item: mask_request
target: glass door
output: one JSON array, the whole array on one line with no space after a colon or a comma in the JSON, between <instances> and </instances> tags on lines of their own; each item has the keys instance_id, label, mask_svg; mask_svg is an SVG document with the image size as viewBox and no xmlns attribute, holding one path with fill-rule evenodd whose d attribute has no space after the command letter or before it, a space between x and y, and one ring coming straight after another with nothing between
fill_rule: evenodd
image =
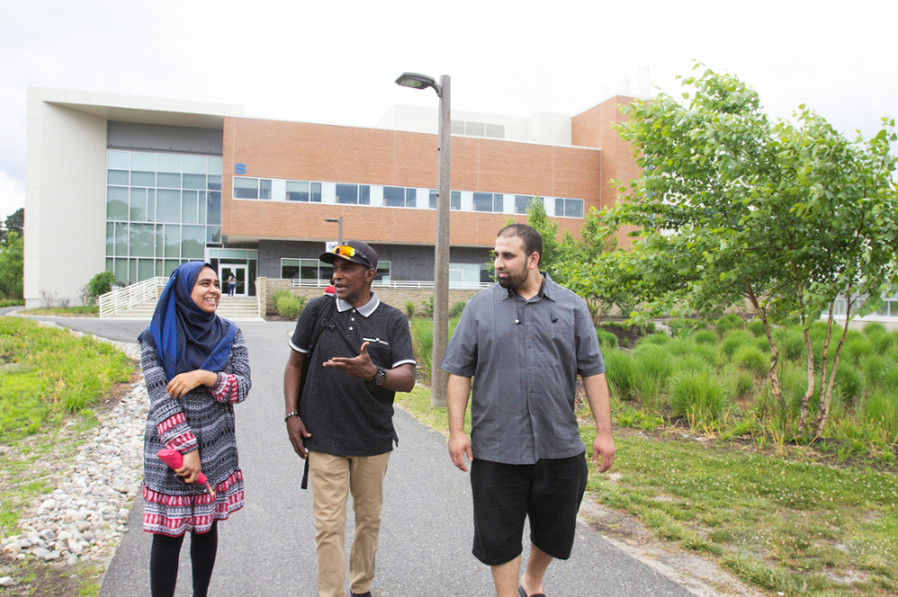
<instances>
[{"instance_id":1,"label":"glass door","mask_svg":"<svg viewBox=\"0 0 898 597\"><path fill-rule=\"evenodd\" d=\"M220 264L220 271L219 275L221 282L222 295L231 295L230 286L228 280L233 273L235 285L232 296L246 296L247 282L246 276L247 274L247 266L240 264Z\"/></svg>"}]
</instances>

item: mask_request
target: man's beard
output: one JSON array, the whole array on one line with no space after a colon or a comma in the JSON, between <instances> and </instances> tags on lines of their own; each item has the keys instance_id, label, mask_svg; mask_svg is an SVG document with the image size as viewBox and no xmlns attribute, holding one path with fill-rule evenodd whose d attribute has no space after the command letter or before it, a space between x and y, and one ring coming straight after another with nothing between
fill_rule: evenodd
<instances>
[{"instance_id":1,"label":"man's beard","mask_svg":"<svg viewBox=\"0 0 898 597\"><path fill-rule=\"evenodd\" d=\"M527 278L527 272L525 269L522 273L516 274L509 270L503 270L510 275L506 277L498 277L498 281L501 287L515 291L521 287L525 282Z\"/></svg>"}]
</instances>

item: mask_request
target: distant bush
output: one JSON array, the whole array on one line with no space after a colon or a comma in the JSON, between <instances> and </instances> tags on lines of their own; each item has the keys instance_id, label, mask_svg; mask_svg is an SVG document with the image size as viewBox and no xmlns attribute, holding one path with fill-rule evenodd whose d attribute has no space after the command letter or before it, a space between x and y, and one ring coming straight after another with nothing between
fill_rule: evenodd
<instances>
[{"instance_id":1,"label":"distant bush","mask_svg":"<svg viewBox=\"0 0 898 597\"><path fill-rule=\"evenodd\" d=\"M410 299L405 302L405 312L406 316L410 319L415 316L417 311L417 307L415 303Z\"/></svg>"},{"instance_id":2,"label":"distant bush","mask_svg":"<svg viewBox=\"0 0 898 597\"><path fill-rule=\"evenodd\" d=\"M606 379L608 383L617 394L619 398L626 400L633 396L636 376L635 363L630 352L619 350L610 350L603 354L606 368Z\"/></svg>"},{"instance_id":3,"label":"distant bush","mask_svg":"<svg viewBox=\"0 0 898 597\"><path fill-rule=\"evenodd\" d=\"M465 307L466 303L465 301L457 301L450 306L449 312L449 316L453 318L456 317L460 317Z\"/></svg>"},{"instance_id":4,"label":"distant bush","mask_svg":"<svg viewBox=\"0 0 898 597\"><path fill-rule=\"evenodd\" d=\"M671 339L667 334L661 333L655 333L641 337L638 342L638 345L654 344L655 345L664 345L671 341Z\"/></svg>"},{"instance_id":5,"label":"distant bush","mask_svg":"<svg viewBox=\"0 0 898 597\"><path fill-rule=\"evenodd\" d=\"M603 351L607 349L617 348L618 344L618 339L616 335L598 327L596 331L600 347Z\"/></svg>"},{"instance_id":6,"label":"distant bush","mask_svg":"<svg viewBox=\"0 0 898 597\"><path fill-rule=\"evenodd\" d=\"M868 337L862 336L847 340L843 348L843 358L848 362L855 365L859 364L862 360L869 356L875 351L872 343ZM832 350L836 349L833 346Z\"/></svg>"},{"instance_id":7,"label":"distant bush","mask_svg":"<svg viewBox=\"0 0 898 597\"><path fill-rule=\"evenodd\" d=\"M747 345L754 345L755 338L751 333L743 331L730 331L728 335L723 339L720 345L721 352L731 358L738 349Z\"/></svg>"},{"instance_id":8,"label":"distant bush","mask_svg":"<svg viewBox=\"0 0 898 597\"><path fill-rule=\"evenodd\" d=\"M86 287L86 298L89 305L94 305L100 296L109 292L115 284L115 276L113 272L105 271L97 274L89 281Z\"/></svg>"},{"instance_id":9,"label":"distant bush","mask_svg":"<svg viewBox=\"0 0 898 597\"><path fill-rule=\"evenodd\" d=\"M862 333L869 338L873 339L874 338L889 334L886 328L882 323L878 322L870 322L865 325L862 330Z\"/></svg>"},{"instance_id":10,"label":"distant bush","mask_svg":"<svg viewBox=\"0 0 898 597\"><path fill-rule=\"evenodd\" d=\"M431 296L421 303L422 308L426 316L433 319L434 311L434 298L435 297Z\"/></svg>"},{"instance_id":11,"label":"distant bush","mask_svg":"<svg viewBox=\"0 0 898 597\"><path fill-rule=\"evenodd\" d=\"M732 358L733 363L742 369L752 373L758 377L762 377L768 373L769 369L769 358L755 346L749 344L742 346L735 351Z\"/></svg>"},{"instance_id":12,"label":"distant bush","mask_svg":"<svg viewBox=\"0 0 898 597\"><path fill-rule=\"evenodd\" d=\"M745 331L745 321L739 316L731 313L723 316L717 321L716 326L717 334L721 337L725 336L729 331L737 329Z\"/></svg>"},{"instance_id":13,"label":"distant bush","mask_svg":"<svg viewBox=\"0 0 898 597\"><path fill-rule=\"evenodd\" d=\"M694 341L698 344L711 345L716 345L718 341L717 335L714 331L708 330L702 330L695 333L692 337Z\"/></svg>"},{"instance_id":14,"label":"distant bush","mask_svg":"<svg viewBox=\"0 0 898 597\"><path fill-rule=\"evenodd\" d=\"M678 416L685 417L692 417L699 421L718 420L726 410L728 402L725 388L717 376L707 372L683 371L670 378L670 400L673 413Z\"/></svg>"},{"instance_id":15,"label":"distant bush","mask_svg":"<svg viewBox=\"0 0 898 597\"><path fill-rule=\"evenodd\" d=\"M636 358L635 383L634 389L637 397L644 408L654 409L663 396L665 387L673 369L673 360L663 347L651 344L638 346L634 354Z\"/></svg>"},{"instance_id":16,"label":"distant bush","mask_svg":"<svg viewBox=\"0 0 898 597\"><path fill-rule=\"evenodd\" d=\"M836 385L846 402L856 404L863 392L864 386L862 376L855 367L847 363L840 362L836 370L836 376L835 381Z\"/></svg>"},{"instance_id":17,"label":"distant bush","mask_svg":"<svg viewBox=\"0 0 898 597\"><path fill-rule=\"evenodd\" d=\"M290 319L297 319L301 313L307 301L306 297L295 296L291 291L285 289L277 291L273 294L273 298L276 312L281 316Z\"/></svg>"},{"instance_id":18,"label":"distant bush","mask_svg":"<svg viewBox=\"0 0 898 597\"><path fill-rule=\"evenodd\" d=\"M754 320L748 324L748 330L757 337L763 336L766 337L766 333L764 327L764 323L759 320Z\"/></svg>"}]
</instances>

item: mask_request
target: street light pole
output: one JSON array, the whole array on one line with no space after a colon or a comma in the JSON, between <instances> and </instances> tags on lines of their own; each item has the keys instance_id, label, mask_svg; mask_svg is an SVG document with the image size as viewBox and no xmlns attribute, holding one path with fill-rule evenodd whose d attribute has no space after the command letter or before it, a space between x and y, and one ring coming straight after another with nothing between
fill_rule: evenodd
<instances>
[{"instance_id":1,"label":"street light pole","mask_svg":"<svg viewBox=\"0 0 898 597\"><path fill-rule=\"evenodd\" d=\"M414 73L405 73L396 80L397 84L418 89L433 87L439 98L439 113L437 187L434 274L434 305L431 383L431 407L443 407L447 405L448 375L440 368L448 343L448 312L450 205L450 150L451 132L450 77L442 74L439 85L431 77Z\"/></svg>"},{"instance_id":2,"label":"street light pole","mask_svg":"<svg viewBox=\"0 0 898 597\"><path fill-rule=\"evenodd\" d=\"M328 222L334 222L338 223L338 244L341 245L343 244L343 217L339 216L338 218L326 218L325 221Z\"/></svg>"}]
</instances>

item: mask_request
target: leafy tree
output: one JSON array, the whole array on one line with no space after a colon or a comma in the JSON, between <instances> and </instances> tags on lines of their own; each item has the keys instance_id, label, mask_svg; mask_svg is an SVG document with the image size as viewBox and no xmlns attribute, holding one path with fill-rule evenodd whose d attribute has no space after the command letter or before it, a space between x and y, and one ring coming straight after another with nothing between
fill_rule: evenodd
<instances>
[{"instance_id":1,"label":"leafy tree","mask_svg":"<svg viewBox=\"0 0 898 597\"><path fill-rule=\"evenodd\" d=\"M10 232L17 232L20 238L24 237L24 208L19 208L17 211L7 217L4 221L4 226L0 226L0 244L6 244L7 239Z\"/></svg>"},{"instance_id":2,"label":"leafy tree","mask_svg":"<svg viewBox=\"0 0 898 597\"><path fill-rule=\"evenodd\" d=\"M12 299L23 299L24 244L23 239L17 231L9 231L5 246L0 246L0 296Z\"/></svg>"},{"instance_id":3,"label":"leafy tree","mask_svg":"<svg viewBox=\"0 0 898 597\"><path fill-rule=\"evenodd\" d=\"M875 309L882 292L895 288L898 266L893 240L898 232L898 212L891 178L895 163L889 152L894 135L891 122L870 140L849 142L820 117L802 106L797 125L784 121L772 123L762 111L759 96L735 77L706 70L701 75L683 79L694 91L682 94L683 103L667 95L621 108L630 118L617 128L622 138L633 143L635 156L644 174L621 191L630 200L600 214L611 230L637 225L640 237L626 255L619 257L623 281L634 280L643 302L635 320L687 310L710 312L749 302L763 324L771 349L770 376L773 395L784 405L777 375L778 350L770 326L795 317L803 323L808 353L808 387L797 432L810 437L807 415L814 392L814 362L808 330L824 311L829 313L828 326L832 329L835 300L847 297L846 320L858 313L859 297L867 297L863 310ZM822 395L815 432L822 432L834 383L834 364L828 380L821 376ZM836 363L847 328L835 351Z\"/></svg>"}]
</instances>

